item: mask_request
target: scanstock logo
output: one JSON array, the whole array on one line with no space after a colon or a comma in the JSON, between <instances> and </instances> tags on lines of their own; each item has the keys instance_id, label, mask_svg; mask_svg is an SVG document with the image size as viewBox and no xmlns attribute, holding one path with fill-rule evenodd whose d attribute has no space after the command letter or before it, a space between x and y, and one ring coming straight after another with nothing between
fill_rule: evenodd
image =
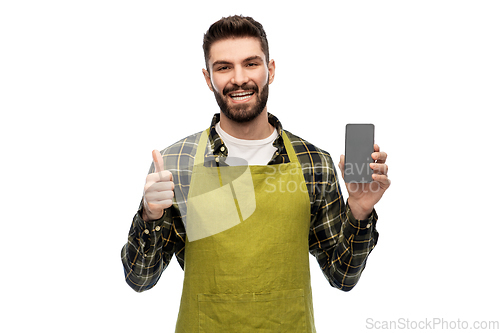
<instances>
[{"instance_id":1,"label":"scanstock logo","mask_svg":"<svg viewBox=\"0 0 500 333\"><path fill-rule=\"evenodd\" d=\"M191 186L195 182L196 186L189 189L189 196L187 202L187 209L185 217L186 230L189 241L195 241L211 236L229 229L239 224L244 221L252 215L256 209L256 202L254 186L251 171L246 161L242 160L239 166L223 167L212 167L194 166L192 175ZM202 172L197 174L196 170L202 170Z\"/></svg>"}]
</instances>

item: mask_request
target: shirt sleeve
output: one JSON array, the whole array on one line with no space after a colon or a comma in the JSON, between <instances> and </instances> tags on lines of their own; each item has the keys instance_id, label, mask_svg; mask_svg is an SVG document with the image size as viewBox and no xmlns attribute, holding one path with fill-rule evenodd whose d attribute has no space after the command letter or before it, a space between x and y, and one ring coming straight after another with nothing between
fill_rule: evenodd
<instances>
[{"instance_id":1,"label":"shirt sleeve","mask_svg":"<svg viewBox=\"0 0 500 333\"><path fill-rule=\"evenodd\" d=\"M377 215L374 209L367 220L356 220L351 213L349 206L344 203L336 172L330 157L328 156L328 167L323 167L323 186L317 186L318 192L311 206L312 218L309 239L310 253L315 256L326 278L332 286L344 291L350 291L357 283L365 267L368 256L376 245L378 238L378 233L376 229Z\"/></svg>"},{"instance_id":2,"label":"shirt sleeve","mask_svg":"<svg viewBox=\"0 0 500 333\"><path fill-rule=\"evenodd\" d=\"M142 218L142 202L138 211L134 216L128 237L128 241L123 247L121 251L121 257L127 284L135 291L140 292L150 289L155 286L164 270L170 262L174 253L178 253L181 247L182 251L184 246L176 231L175 220L172 216L176 215L174 206L164 210L164 214L160 219L146 222ZM183 261L178 261L183 268Z\"/></svg>"}]
</instances>

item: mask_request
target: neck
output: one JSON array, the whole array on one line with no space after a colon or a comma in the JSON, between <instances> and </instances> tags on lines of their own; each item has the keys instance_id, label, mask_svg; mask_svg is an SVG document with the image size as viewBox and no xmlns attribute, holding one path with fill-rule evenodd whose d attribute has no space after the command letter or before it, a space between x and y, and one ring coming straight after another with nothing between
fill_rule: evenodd
<instances>
[{"instance_id":1,"label":"neck","mask_svg":"<svg viewBox=\"0 0 500 333\"><path fill-rule=\"evenodd\" d=\"M267 106L261 113L261 114L251 121L243 123L239 123L229 119L221 112L220 117L220 125L223 130L230 135L236 138L246 140L257 140L264 139L270 136L275 128L268 122Z\"/></svg>"}]
</instances>

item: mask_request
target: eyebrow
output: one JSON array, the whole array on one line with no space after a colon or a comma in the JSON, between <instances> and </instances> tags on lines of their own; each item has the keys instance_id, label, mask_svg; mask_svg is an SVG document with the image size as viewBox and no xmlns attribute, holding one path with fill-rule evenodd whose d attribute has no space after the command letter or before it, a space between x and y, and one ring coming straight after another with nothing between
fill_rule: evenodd
<instances>
[{"instance_id":1,"label":"eyebrow","mask_svg":"<svg viewBox=\"0 0 500 333\"><path fill-rule=\"evenodd\" d=\"M251 56L244 59L243 62L248 62L252 61L259 60L263 62L264 62L262 58L260 56L254 55L256 56ZM214 67L218 65L225 65L232 64L232 62L224 60L217 60L219 61L215 61L212 65L212 67Z\"/></svg>"}]
</instances>

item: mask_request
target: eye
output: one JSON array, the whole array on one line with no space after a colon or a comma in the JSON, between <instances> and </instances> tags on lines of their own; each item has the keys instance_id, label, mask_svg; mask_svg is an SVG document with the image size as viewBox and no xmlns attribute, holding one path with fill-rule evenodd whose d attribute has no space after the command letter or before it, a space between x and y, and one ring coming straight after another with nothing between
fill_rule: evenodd
<instances>
[{"instance_id":1,"label":"eye","mask_svg":"<svg viewBox=\"0 0 500 333\"><path fill-rule=\"evenodd\" d=\"M256 63L250 63L246 66L251 67L258 66L258 64Z\"/></svg>"}]
</instances>

